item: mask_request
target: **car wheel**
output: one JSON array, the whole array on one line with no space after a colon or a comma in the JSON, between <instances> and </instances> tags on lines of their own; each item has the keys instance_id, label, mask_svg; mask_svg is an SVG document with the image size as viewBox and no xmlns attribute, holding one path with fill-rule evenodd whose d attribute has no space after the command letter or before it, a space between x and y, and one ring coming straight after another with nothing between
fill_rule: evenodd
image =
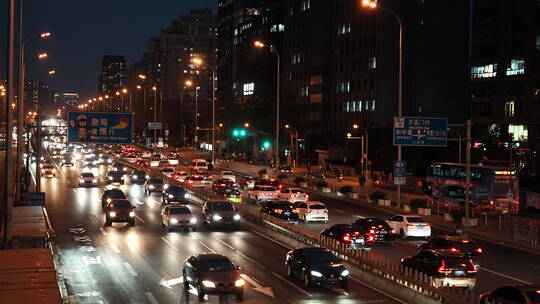
<instances>
[{"instance_id":1,"label":"car wheel","mask_svg":"<svg viewBox=\"0 0 540 304\"><path fill-rule=\"evenodd\" d=\"M293 275L292 268L290 264L287 264L287 275L288 277L292 277Z\"/></svg>"},{"instance_id":2,"label":"car wheel","mask_svg":"<svg viewBox=\"0 0 540 304\"><path fill-rule=\"evenodd\" d=\"M348 291L348 281L344 281L340 282L340 287L346 291Z\"/></svg>"},{"instance_id":3,"label":"car wheel","mask_svg":"<svg viewBox=\"0 0 540 304\"><path fill-rule=\"evenodd\" d=\"M403 229L400 229L400 238L405 239L406 237L405 233Z\"/></svg>"},{"instance_id":4,"label":"car wheel","mask_svg":"<svg viewBox=\"0 0 540 304\"><path fill-rule=\"evenodd\" d=\"M243 292L236 294L236 300L238 301L242 301L243 299Z\"/></svg>"},{"instance_id":5,"label":"car wheel","mask_svg":"<svg viewBox=\"0 0 540 304\"><path fill-rule=\"evenodd\" d=\"M303 283L305 287L310 287L311 285L311 281L307 273L305 271L303 278Z\"/></svg>"},{"instance_id":6,"label":"car wheel","mask_svg":"<svg viewBox=\"0 0 540 304\"><path fill-rule=\"evenodd\" d=\"M131 220L129 223L130 226L135 226L135 220Z\"/></svg>"},{"instance_id":7,"label":"car wheel","mask_svg":"<svg viewBox=\"0 0 540 304\"><path fill-rule=\"evenodd\" d=\"M197 288L197 292L199 301L204 301L204 297L205 295L200 285L198 285Z\"/></svg>"}]
</instances>

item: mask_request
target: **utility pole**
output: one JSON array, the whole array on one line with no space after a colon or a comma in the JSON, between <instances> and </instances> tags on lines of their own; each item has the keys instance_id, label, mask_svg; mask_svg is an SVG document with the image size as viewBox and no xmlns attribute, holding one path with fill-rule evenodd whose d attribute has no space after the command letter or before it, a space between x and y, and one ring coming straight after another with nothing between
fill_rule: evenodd
<instances>
[{"instance_id":1,"label":"utility pole","mask_svg":"<svg viewBox=\"0 0 540 304\"><path fill-rule=\"evenodd\" d=\"M17 158L15 170L16 184L16 201L20 201L21 197L21 189L22 191L21 183L22 173L21 173L23 154L22 150L24 142L23 134L24 122L25 79L24 47L23 32L23 0L21 0L19 6L19 80L17 114L17 149L16 158Z\"/></svg>"},{"instance_id":2,"label":"utility pole","mask_svg":"<svg viewBox=\"0 0 540 304\"><path fill-rule=\"evenodd\" d=\"M467 227L469 226L469 215L470 211L469 209L470 199L470 195L469 190L470 192L471 158L471 134L472 124L471 120L467 120L466 125L466 176L465 199L465 205L464 207L465 211L465 215L464 226Z\"/></svg>"},{"instance_id":3,"label":"utility pole","mask_svg":"<svg viewBox=\"0 0 540 304\"><path fill-rule=\"evenodd\" d=\"M41 112L38 110L37 118L36 143L36 192L41 192L41 172L40 168L41 162L41 154L42 138L41 131L42 127Z\"/></svg>"}]
</instances>

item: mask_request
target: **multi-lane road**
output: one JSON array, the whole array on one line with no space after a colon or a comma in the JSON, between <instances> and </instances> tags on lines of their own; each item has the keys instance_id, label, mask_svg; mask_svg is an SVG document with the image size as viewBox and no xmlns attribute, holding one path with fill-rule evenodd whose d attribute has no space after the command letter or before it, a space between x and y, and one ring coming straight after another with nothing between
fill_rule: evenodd
<instances>
[{"instance_id":1,"label":"multi-lane road","mask_svg":"<svg viewBox=\"0 0 540 304\"><path fill-rule=\"evenodd\" d=\"M288 248L257 233L245 230L235 231L210 231L199 224L195 232L168 232L160 226L161 196L145 196L142 185L128 184L122 187L136 207L136 224L134 228L122 223L114 223L112 227L104 227L104 214L101 208L101 195L107 187L104 177L109 168L103 165L92 170L99 175L98 187L84 188L78 187L79 166L59 168L57 178L42 178L42 188L47 194L47 208L57 235L56 242L60 265L69 295L75 303L185 303L198 302L195 290L184 290L181 269L184 259L197 252L218 252L227 256L236 264L242 267L241 273L247 282L244 303L400 303L386 295L353 279L348 292L338 288L304 287L301 282L287 277L284 266L284 258ZM235 303L232 297L208 296L207 303ZM195 204L190 204L193 213L200 214L200 207Z\"/></svg>"}]
</instances>

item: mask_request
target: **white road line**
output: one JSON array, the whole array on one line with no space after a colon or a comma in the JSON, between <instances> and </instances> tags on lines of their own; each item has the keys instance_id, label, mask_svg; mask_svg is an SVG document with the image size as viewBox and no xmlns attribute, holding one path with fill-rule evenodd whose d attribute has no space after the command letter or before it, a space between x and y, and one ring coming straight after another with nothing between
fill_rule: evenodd
<instances>
[{"instance_id":1,"label":"white road line","mask_svg":"<svg viewBox=\"0 0 540 304\"><path fill-rule=\"evenodd\" d=\"M484 270L491 273L507 278L521 283L524 284L532 285L533 283L522 280L505 274L492 270L488 269L484 267L480 267L481 272L483 270Z\"/></svg>"},{"instance_id":2,"label":"white road line","mask_svg":"<svg viewBox=\"0 0 540 304\"><path fill-rule=\"evenodd\" d=\"M215 240L216 238L216 240L224 245L229 248L233 250L236 250L236 248L234 248L234 247L219 239L214 237Z\"/></svg>"},{"instance_id":3,"label":"white road line","mask_svg":"<svg viewBox=\"0 0 540 304\"><path fill-rule=\"evenodd\" d=\"M356 282L377 292L400 303L407 304L409 303L405 302L398 298L392 296L386 292L385 292L367 284L351 276L350 278Z\"/></svg>"},{"instance_id":4,"label":"white road line","mask_svg":"<svg viewBox=\"0 0 540 304\"><path fill-rule=\"evenodd\" d=\"M156 206L161 206L161 203L160 203L153 198L150 198L151 201L155 203L154 204L158 205Z\"/></svg>"},{"instance_id":5,"label":"white road line","mask_svg":"<svg viewBox=\"0 0 540 304\"><path fill-rule=\"evenodd\" d=\"M312 297L312 294L309 293L303 289L299 287L285 278L274 272L272 274L284 282L298 290L304 294L310 297Z\"/></svg>"},{"instance_id":6,"label":"white road line","mask_svg":"<svg viewBox=\"0 0 540 304\"><path fill-rule=\"evenodd\" d=\"M250 232L257 234L283 247L288 249L292 249L292 247L280 242L270 238L256 231L252 230Z\"/></svg>"},{"instance_id":7,"label":"white road line","mask_svg":"<svg viewBox=\"0 0 540 304\"><path fill-rule=\"evenodd\" d=\"M124 262L126 263L123 263L126 268L131 275L135 277L138 276L138 275L133 268L128 262Z\"/></svg>"},{"instance_id":8,"label":"white road line","mask_svg":"<svg viewBox=\"0 0 540 304\"><path fill-rule=\"evenodd\" d=\"M100 227L99 229L103 235L107 235L108 233L103 229L105 228Z\"/></svg>"},{"instance_id":9,"label":"white road line","mask_svg":"<svg viewBox=\"0 0 540 304\"><path fill-rule=\"evenodd\" d=\"M140 222L145 223L147 222L140 217L141 216L136 215L135 216Z\"/></svg>"},{"instance_id":10,"label":"white road line","mask_svg":"<svg viewBox=\"0 0 540 304\"><path fill-rule=\"evenodd\" d=\"M331 209L331 211L335 211L341 213L346 214L348 213L342 210L336 209Z\"/></svg>"},{"instance_id":11,"label":"white road line","mask_svg":"<svg viewBox=\"0 0 540 304\"><path fill-rule=\"evenodd\" d=\"M213 249L208 246L201 241L199 241L201 244L213 253L216 253Z\"/></svg>"},{"instance_id":12,"label":"white road line","mask_svg":"<svg viewBox=\"0 0 540 304\"><path fill-rule=\"evenodd\" d=\"M110 245L114 252L118 254L120 254L121 253L117 246L114 242L110 242Z\"/></svg>"},{"instance_id":13,"label":"white road line","mask_svg":"<svg viewBox=\"0 0 540 304\"><path fill-rule=\"evenodd\" d=\"M237 253L246 259L250 261L255 264L264 269L266 269L266 267L252 259L241 252L237 250L235 252Z\"/></svg>"},{"instance_id":14,"label":"white road line","mask_svg":"<svg viewBox=\"0 0 540 304\"><path fill-rule=\"evenodd\" d=\"M173 249L178 252L178 249L172 244L163 237L160 238L169 246Z\"/></svg>"},{"instance_id":15,"label":"white road line","mask_svg":"<svg viewBox=\"0 0 540 304\"><path fill-rule=\"evenodd\" d=\"M151 304L159 304L159 303L156 299L151 292L145 292L145 295L148 300Z\"/></svg>"}]
</instances>

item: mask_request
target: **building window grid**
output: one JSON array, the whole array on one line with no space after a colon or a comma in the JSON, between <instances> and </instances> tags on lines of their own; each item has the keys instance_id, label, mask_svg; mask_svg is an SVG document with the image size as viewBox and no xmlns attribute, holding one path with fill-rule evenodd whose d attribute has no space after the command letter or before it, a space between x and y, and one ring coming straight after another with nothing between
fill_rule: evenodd
<instances>
[{"instance_id":1,"label":"building window grid","mask_svg":"<svg viewBox=\"0 0 540 304\"><path fill-rule=\"evenodd\" d=\"M485 78L489 78L496 77L497 71L497 65L496 63L494 64L490 64L483 66L475 66L471 67L471 78L474 79Z\"/></svg>"},{"instance_id":2,"label":"building window grid","mask_svg":"<svg viewBox=\"0 0 540 304\"><path fill-rule=\"evenodd\" d=\"M343 107L345 112L354 112L371 111L375 111L375 100L367 100L363 101L348 101L344 102L344 107Z\"/></svg>"},{"instance_id":3,"label":"building window grid","mask_svg":"<svg viewBox=\"0 0 540 304\"><path fill-rule=\"evenodd\" d=\"M528 127L525 125L517 125L509 124L508 127L508 133L512 136L512 140L515 141L527 141L528 139Z\"/></svg>"},{"instance_id":4,"label":"building window grid","mask_svg":"<svg viewBox=\"0 0 540 304\"><path fill-rule=\"evenodd\" d=\"M506 71L506 75L508 76L521 75L525 73L525 63L524 59L512 59L509 64Z\"/></svg>"},{"instance_id":5,"label":"building window grid","mask_svg":"<svg viewBox=\"0 0 540 304\"><path fill-rule=\"evenodd\" d=\"M508 117L514 117L515 115L515 103L513 100L505 103L505 116Z\"/></svg>"}]
</instances>

